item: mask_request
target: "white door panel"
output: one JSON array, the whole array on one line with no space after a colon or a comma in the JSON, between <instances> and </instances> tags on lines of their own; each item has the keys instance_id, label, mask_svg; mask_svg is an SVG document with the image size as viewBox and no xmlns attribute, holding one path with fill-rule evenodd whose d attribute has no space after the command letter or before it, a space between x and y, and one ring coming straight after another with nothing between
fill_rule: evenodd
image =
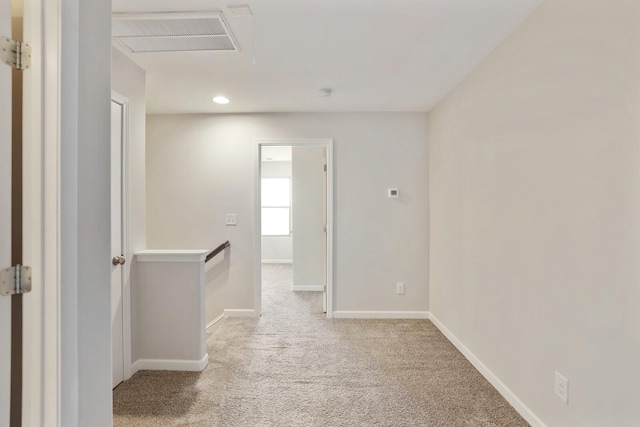
<instances>
[{"instance_id":1,"label":"white door panel","mask_svg":"<svg viewBox=\"0 0 640 427\"><path fill-rule=\"evenodd\" d=\"M323 312L327 312L328 303L327 298L328 298L327 287L327 251L328 247L327 240L327 225L328 221L327 210L327 199L328 195L327 188L327 150L323 148L324 173L322 181L322 217L323 229L322 246L323 244L322 252L323 256L322 258L323 278L322 282L324 287L323 296Z\"/></svg>"},{"instance_id":2,"label":"white door panel","mask_svg":"<svg viewBox=\"0 0 640 427\"><path fill-rule=\"evenodd\" d=\"M123 109L122 105L112 101L111 106L111 251L112 257L123 256L122 227L122 163ZM123 318L123 265L112 265L111 290L112 348L112 386L114 387L124 380Z\"/></svg>"},{"instance_id":3,"label":"white door panel","mask_svg":"<svg viewBox=\"0 0 640 427\"><path fill-rule=\"evenodd\" d=\"M299 146L292 149L292 212L294 233L293 238L293 270L294 288L304 288L318 290L325 285L326 267L326 235L323 230L326 223L326 204L325 187L326 175L324 171L325 148L316 146Z\"/></svg>"}]
</instances>

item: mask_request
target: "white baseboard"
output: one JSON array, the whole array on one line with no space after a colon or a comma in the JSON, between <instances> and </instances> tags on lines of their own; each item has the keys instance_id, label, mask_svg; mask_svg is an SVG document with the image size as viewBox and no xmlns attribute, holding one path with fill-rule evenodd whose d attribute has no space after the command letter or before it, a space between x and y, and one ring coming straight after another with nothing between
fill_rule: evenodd
<instances>
[{"instance_id":1,"label":"white baseboard","mask_svg":"<svg viewBox=\"0 0 640 427\"><path fill-rule=\"evenodd\" d=\"M250 309L249 310L245 309L225 309L224 312L224 316L227 317L257 317L256 310Z\"/></svg>"},{"instance_id":2,"label":"white baseboard","mask_svg":"<svg viewBox=\"0 0 640 427\"><path fill-rule=\"evenodd\" d=\"M261 262L263 264L292 264L294 260L290 259L262 259Z\"/></svg>"},{"instance_id":3,"label":"white baseboard","mask_svg":"<svg viewBox=\"0 0 640 427\"><path fill-rule=\"evenodd\" d=\"M425 311L333 311L333 318L367 319L429 319L429 312Z\"/></svg>"},{"instance_id":4,"label":"white baseboard","mask_svg":"<svg viewBox=\"0 0 640 427\"><path fill-rule=\"evenodd\" d=\"M292 286L292 291L297 291L310 292L308 291L317 292L323 292L325 289L325 287L320 285L321 286Z\"/></svg>"},{"instance_id":5,"label":"white baseboard","mask_svg":"<svg viewBox=\"0 0 640 427\"><path fill-rule=\"evenodd\" d=\"M200 372L208 365L208 354L207 354L200 360L181 360L159 359L140 359L133 363L132 368L133 373L143 370L155 370L178 371L187 371Z\"/></svg>"},{"instance_id":6,"label":"white baseboard","mask_svg":"<svg viewBox=\"0 0 640 427\"><path fill-rule=\"evenodd\" d=\"M216 323L221 320L225 317L224 313L220 315L206 325L206 329L210 328L212 326Z\"/></svg>"},{"instance_id":7,"label":"white baseboard","mask_svg":"<svg viewBox=\"0 0 640 427\"><path fill-rule=\"evenodd\" d=\"M532 427L546 427L546 425L492 372L482 361L432 314L430 314L429 319L445 336L465 357L484 377L514 408Z\"/></svg>"}]
</instances>

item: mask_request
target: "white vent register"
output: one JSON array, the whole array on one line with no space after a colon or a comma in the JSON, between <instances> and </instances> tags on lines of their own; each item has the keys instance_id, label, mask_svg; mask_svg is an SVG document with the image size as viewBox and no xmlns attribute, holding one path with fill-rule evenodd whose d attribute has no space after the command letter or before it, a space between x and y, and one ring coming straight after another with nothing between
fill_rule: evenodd
<instances>
[{"instance_id":1,"label":"white vent register","mask_svg":"<svg viewBox=\"0 0 640 427\"><path fill-rule=\"evenodd\" d=\"M221 13L151 13L143 14L121 13L114 13L112 21L112 36L115 42L134 53L145 52L169 52L192 51L230 52L236 52L240 50Z\"/></svg>"}]
</instances>

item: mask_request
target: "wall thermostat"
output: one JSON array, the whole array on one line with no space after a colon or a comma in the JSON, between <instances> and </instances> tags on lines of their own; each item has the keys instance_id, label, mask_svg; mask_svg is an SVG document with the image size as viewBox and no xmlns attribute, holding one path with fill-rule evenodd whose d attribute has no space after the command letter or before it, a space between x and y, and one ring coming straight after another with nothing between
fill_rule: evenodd
<instances>
[{"instance_id":1,"label":"wall thermostat","mask_svg":"<svg viewBox=\"0 0 640 427\"><path fill-rule=\"evenodd\" d=\"M389 188L388 191L388 197L391 198L398 198L398 196L399 192L397 188Z\"/></svg>"}]
</instances>

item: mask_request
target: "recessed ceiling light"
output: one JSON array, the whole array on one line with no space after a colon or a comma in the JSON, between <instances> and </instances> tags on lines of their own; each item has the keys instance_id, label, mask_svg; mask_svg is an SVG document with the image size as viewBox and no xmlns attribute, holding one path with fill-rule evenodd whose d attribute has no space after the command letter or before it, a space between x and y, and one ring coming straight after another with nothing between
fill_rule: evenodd
<instances>
[{"instance_id":1,"label":"recessed ceiling light","mask_svg":"<svg viewBox=\"0 0 640 427\"><path fill-rule=\"evenodd\" d=\"M213 102L217 103L218 104L227 104L231 101L229 99L224 96L217 96L213 98Z\"/></svg>"}]
</instances>

